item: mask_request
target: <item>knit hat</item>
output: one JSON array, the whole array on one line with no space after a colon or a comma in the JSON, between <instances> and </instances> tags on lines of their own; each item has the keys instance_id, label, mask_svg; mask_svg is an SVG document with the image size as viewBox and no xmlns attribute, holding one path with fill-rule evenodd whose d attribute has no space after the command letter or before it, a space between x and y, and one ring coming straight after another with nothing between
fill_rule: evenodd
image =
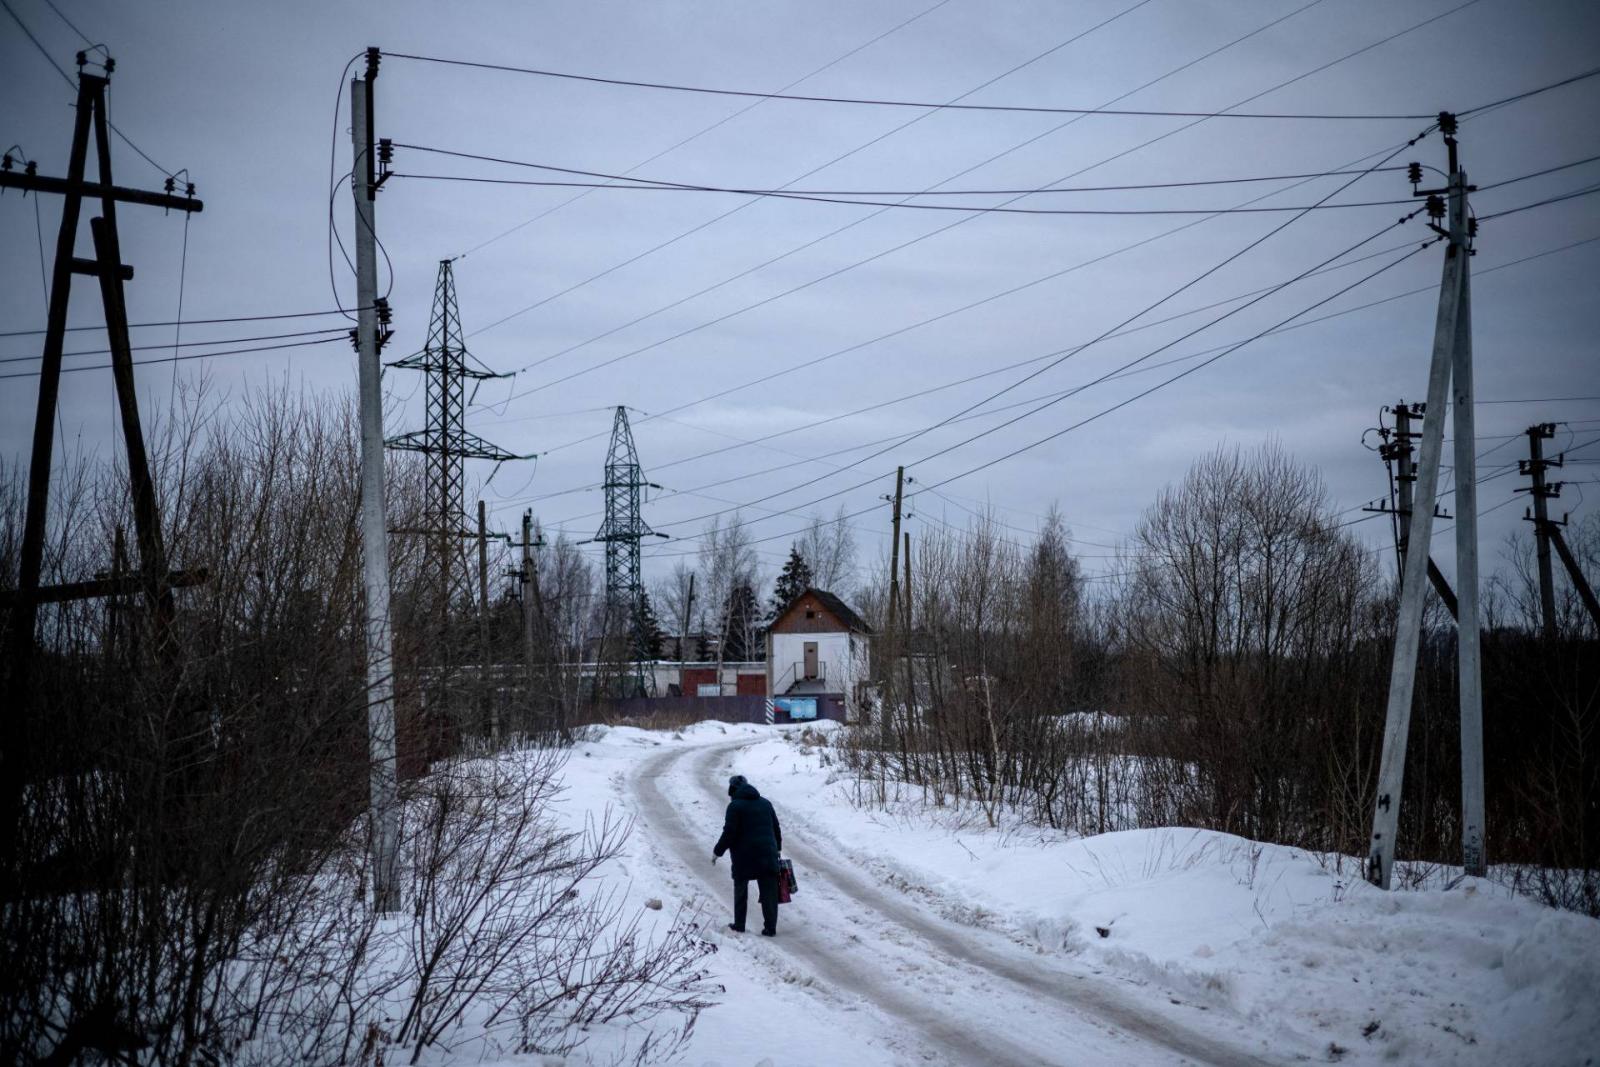
<instances>
[{"instance_id":1,"label":"knit hat","mask_svg":"<svg viewBox=\"0 0 1600 1067\"><path fill-rule=\"evenodd\" d=\"M738 788L747 784L747 779L741 775L734 775L729 779L728 788L728 794L731 798Z\"/></svg>"}]
</instances>

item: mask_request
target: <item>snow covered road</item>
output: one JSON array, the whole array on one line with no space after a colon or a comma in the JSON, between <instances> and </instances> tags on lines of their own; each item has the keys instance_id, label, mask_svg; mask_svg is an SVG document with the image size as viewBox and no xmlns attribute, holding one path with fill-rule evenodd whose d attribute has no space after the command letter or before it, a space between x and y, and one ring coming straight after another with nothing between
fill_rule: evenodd
<instances>
[{"instance_id":1,"label":"snow covered road","mask_svg":"<svg viewBox=\"0 0 1600 1067\"><path fill-rule=\"evenodd\" d=\"M949 922L931 912L921 901L889 889L858 868L815 846L797 818L785 822L785 845L801 876L801 894L781 911L777 941L724 932L724 950L746 953L774 972L774 979L817 990L865 1009L899 1058L954 1064L1214 1063L1243 1064L1283 1063L1306 1057L1310 1050L1276 1048L1270 1061L1251 1054L1261 1041L1245 1023L1172 999L1157 989L1082 970L986 930ZM662 858L683 868L708 899L710 916L726 915L731 897L727 865L711 863L710 846L720 828L729 760L745 741L669 749L640 762L629 780L639 816Z\"/></svg>"}]
</instances>

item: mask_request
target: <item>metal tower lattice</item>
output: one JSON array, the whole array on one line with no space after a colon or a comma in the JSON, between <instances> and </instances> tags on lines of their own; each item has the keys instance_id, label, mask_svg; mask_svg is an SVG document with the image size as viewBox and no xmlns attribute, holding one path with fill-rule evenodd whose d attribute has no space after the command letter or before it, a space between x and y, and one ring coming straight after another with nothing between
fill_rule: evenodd
<instances>
[{"instance_id":1,"label":"metal tower lattice","mask_svg":"<svg viewBox=\"0 0 1600 1067\"><path fill-rule=\"evenodd\" d=\"M657 487L645 480L631 432L626 408L618 405L605 464L605 520L593 540L606 545L606 619L626 619L628 654L631 669L623 674L627 695L640 695L647 689L644 671L643 592L640 543L644 537L667 537L652 530L641 516L642 490Z\"/></svg>"},{"instance_id":2,"label":"metal tower lattice","mask_svg":"<svg viewBox=\"0 0 1600 1067\"><path fill-rule=\"evenodd\" d=\"M451 259L441 260L426 345L421 351L391 364L395 368L420 370L426 373L426 428L393 437L387 443L391 449L424 453L428 479L425 522L418 532L428 536L428 558L440 578L440 610L447 613L449 603L468 587L461 547L463 538L476 536L468 527L464 507L464 460L471 459L502 461L520 458L465 430L466 382L502 377L477 364L466 350L456 296Z\"/></svg>"}]
</instances>

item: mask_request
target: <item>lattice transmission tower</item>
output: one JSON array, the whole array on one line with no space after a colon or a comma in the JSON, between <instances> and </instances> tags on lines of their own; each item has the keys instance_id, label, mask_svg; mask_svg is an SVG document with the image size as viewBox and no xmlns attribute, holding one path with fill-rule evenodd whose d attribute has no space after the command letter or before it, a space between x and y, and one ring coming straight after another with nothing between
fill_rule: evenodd
<instances>
[{"instance_id":1,"label":"lattice transmission tower","mask_svg":"<svg viewBox=\"0 0 1600 1067\"><path fill-rule=\"evenodd\" d=\"M463 539L476 536L466 518L464 497L464 462L468 459L503 461L521 458L465 430L466 383L502 377L479 364L466 350L458 307L451 259L440 262L427 342L421 351L391 364L395 368L420 370L426 373L426 428L392 437L386 444L394 450L421 452L426 458L427 484L424 521L419 529L395 531L427 536L426 559L439 581L437 609L443 626L453 600L471 596L463 550Z\"/></svg>"},{"instance_id":2,"label":"lattice transmission tower","mask_svg":"<svg viewBox=\"0 0 1600 1067\"><path fill-rule=\"evenodd\" d=\"M652 530L641 516L642 492L647 488L660 488L644 478L625 407L617 406L604 474L605 518L593 541L605 543L606 600L605 611L608 632L613 620L625 620L628 669L619 672L626 695L644 695L647 689L643 666L648 636L644 630L644 595L641 567L641 541L647 537L668 537Z\"/></svg>"}]
</instances>

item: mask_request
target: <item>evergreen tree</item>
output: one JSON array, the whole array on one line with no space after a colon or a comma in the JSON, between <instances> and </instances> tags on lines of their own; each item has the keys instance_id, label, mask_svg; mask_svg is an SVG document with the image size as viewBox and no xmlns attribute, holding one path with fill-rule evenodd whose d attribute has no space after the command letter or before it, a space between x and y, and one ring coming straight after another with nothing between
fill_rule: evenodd
<instances>
[{"instance_id":1,"label":"evergreen tree","mask_svg":"<svg viewBox=\"0 0 1600 1067\"><path fill-rule=\"evenodd\" d=\"M814 578L810 567L796 546L792 546L789 558L776 581L770 614L775 615L782 610L796 597L814 584Z\"/></svg>"},{"instance_id":2,"label":"evergreen tree","mask_svg":"<svg viewBox=\"0 0 1600 1067\"><path fill-rule=\"evenodd\" d=\"M641 597L633 620L632 635L636 655L641 659L656 660L661 658L664 635L647 592L641 590Z\"/></svg>"},{"instance_id":3,"label":"evergreen tree","mask_svg":"<svg viewBox=\"0 0 1600 1067\"><path fill-rule=\"evenodd\" d=\"M735 586L730 594L724 615L724 660L736 662L756 661L764 658L763 643L757 640L759 604L754 590L748 582L742 582Z\"/></svg>"}]
</instances>

